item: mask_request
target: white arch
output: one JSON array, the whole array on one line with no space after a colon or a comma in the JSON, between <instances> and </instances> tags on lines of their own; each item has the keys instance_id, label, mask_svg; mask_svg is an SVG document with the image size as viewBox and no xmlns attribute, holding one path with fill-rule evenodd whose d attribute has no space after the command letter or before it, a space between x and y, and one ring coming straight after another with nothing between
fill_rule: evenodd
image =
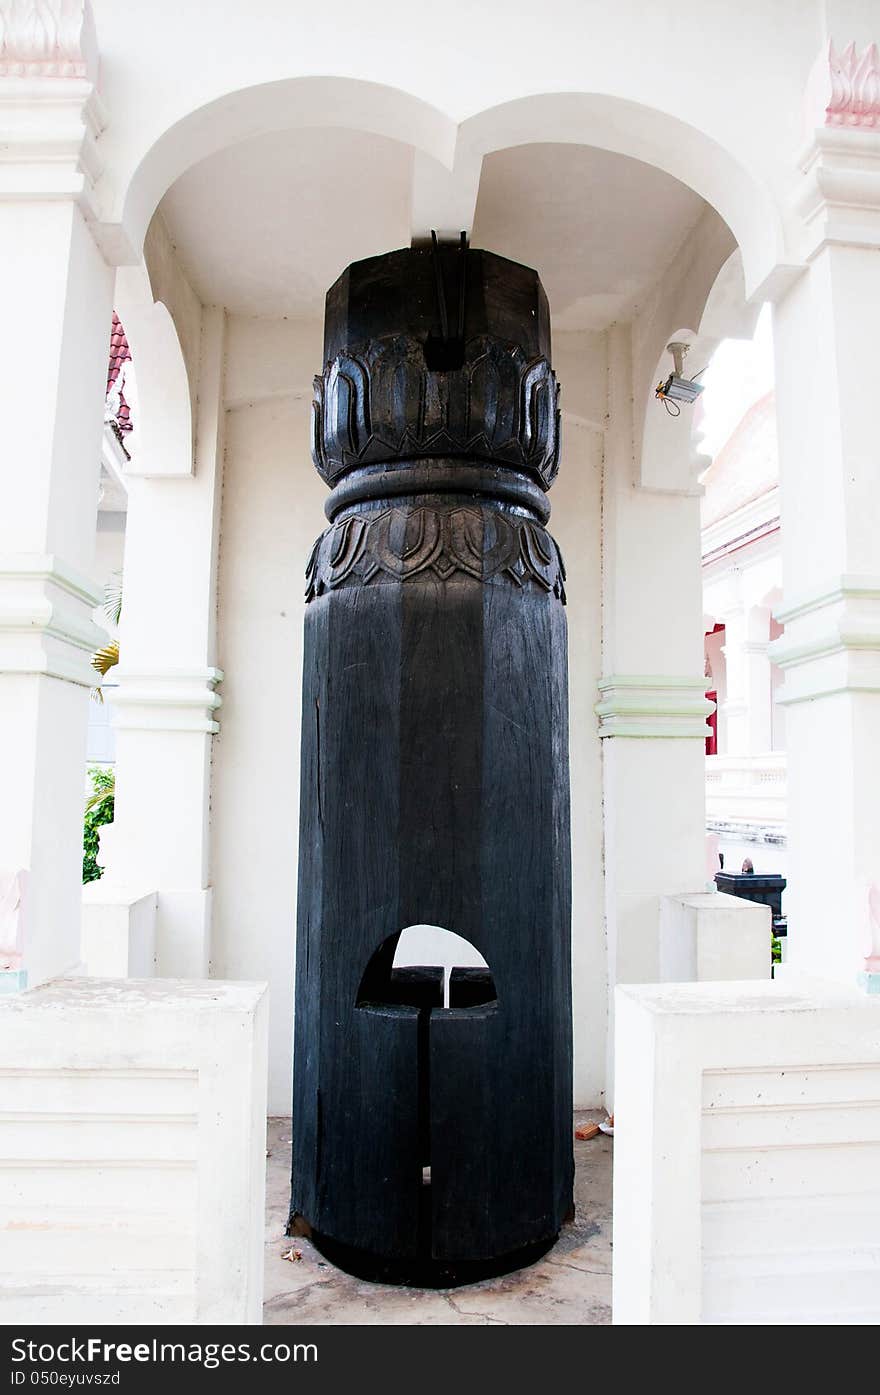
<instances>
[{"instance_id":1,"label":"white arch","mask_svg":"<svg viewBox=\"0 0 880 1395\"><path fill-rule=\"evenodd\" d=\"M693 432L693 410L686 406L679 417L669 416L655 396L655 385L671 371L672 363L665 346L675 339L691 345L687 369L694 374L704 367L720 340L719 325L706 318L706 310L719 279L737 251L731 231L711 209L706 211L678 254L656 294L650 315L641 326L639 342L634 348L634 374L633 381L636 477L643 486L663 490L697 489L697 473L706 461L700 456Z\"/></svg>"},{"instance_id":2,"label":"white arch","mask_svg":"<svg viewBox=\"0 0 880 1395\"><path fill-rule=\"evenodd\" d=\"M639 160L662 170L697 192L724 220L742 251L749 294L766 278L785 252L781 214L765 185L743 165L733 153L703 131L658 108L595 91L534 94L484 111L462 124L457 145L457 159L478 150L482 156L494 150L538 142L569 143L592 146Z\"/></svg>"},{"instance_id":3,"label":"white arch","mask_svg":"<svg viewBox=\"0 0 880 1395\"><path fill-rule=\"evenodd\" d=\"M722 267L738 246L742 260L745 297L766 281L785 257L781 213L761 180L712 137L666 111L606 93L582 92L536 93L486 109L457 124L451 116L401 88L340 76L311 76L259 84L229 92L192 111L165 130L144 155L125 190L122 220L131 245L140 248L156 207L171 184L190 167L220 149L272 130L317 128L330 124L402 140L450 174L445 196L442 180L435 197L448 199L458 217L475 202L481 164L487 153L516 146L546 142L587 145L642 161L665 171L698 193L710 205L678 259L668 285L664 284L642 329L633 364L635 401L645 403L644 413L637 411L634 447L640 481L658 488L682 488L681 463L691 461L692 447L680 439L689 428L687 414L680 426L657 410L651 394L666 345L678 325L684 338L697 339L705 308ZM674 457L679 463L673 479L664 463ZM699 352L709 353L715 344L705 337ZM437 226L444 222L444 210L437 208Z\"/></svg>"},{"instance_id":4,"label":"white arch","mask_svg":"<svg viewBox=\"0 0 880 1395\"><path fill-rule=\"evenodd\" d=\"M164 193L188 168L221 149L267 132L332 126L363 131L402 141L436 161L472 191L475 168L489 152L522 144L553 142L589 145L646 162L673 176L702 196L728 225L742 250L749 294L766 279L784 255L781 213L763 182L715 138L661 109L605 93L577 92L537 93L482 110L459 124L452 116L402 88L340 76L302 76L232 90L191 111L167 128L142 156L122 191L119 217L130 246L139 254L149 222Z\"/></svg>"},{"instance_id":5,"label":"white arch","mask_svg":"<svg viewBox=\"0 0 880 1395\"><path fill-rule=\"evenodd\" d=\"M126 333L137 377L139 410L131 444L132 459L127 474L158 477L185 476L193 473L193 428L191 384L176 327L167 307L161 300L155 300L146 267L121 267L117 275L116 307Z\"/></svg>"},{"instance_id":6,"label":"white arch","mask_svg":"<svg viewBox=\"0 0 880 1395\"><path fill-rule=\"evenodd\" d=\"M454 162L457 127L453 121L431 105L405 90L352 78L328 77L297 77L231 91L184 116L161 134L137 165L124 192L120 222L131 246L139 253L153 214L166 191L186 170L221 149L269 132L332 126L361 131L403 141L451 168Z\"/></svg>"}]
</instances>

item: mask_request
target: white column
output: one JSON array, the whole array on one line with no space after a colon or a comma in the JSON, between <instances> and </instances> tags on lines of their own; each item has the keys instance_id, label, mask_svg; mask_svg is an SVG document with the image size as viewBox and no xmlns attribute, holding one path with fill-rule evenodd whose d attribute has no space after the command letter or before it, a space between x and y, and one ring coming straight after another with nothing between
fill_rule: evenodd
<instances>
[{"instance_id":1,"label":"white column","mask_svg":"<svg viewBox=\"0 0 880 1395\"><path fill-rule=\"evenodd\" d=\"M223 451L223 376L225 316L218 308L203 312L194 470L169 478L166 460L151 461L142 449L136 457L137 477L130 479L120 638L119 687L112 693L117 740L115 823L101 845L107 850L108 886L140 892L157 891L156 952L159 976L204 977L210 968L211 891L209 857L209 822L211 747L221 700L215 689L223 676L216 663L216 575Z\"/></svg>"},{"instance_id":2,"label":"white column","mask_svg":"<svg viewBox=\"0 0 880 1395\"><path fill-rule=\"evenodd\" d=\"M740 600L724 614L727 693L724 705L726 724L726 755L752 755L763 754L771 750L771 678L768 654L769 636L769 611L759 606L748 607Z\"/></svg>"},{"instance_id":3,"label":"white column","mask_svg":"<svg viewBox=\"0 0 880 1395\"><path fill-rule=\"evenodd\" d=\"M0 788L0 865L6 873L26 869L30 879L22 919L24 962L31 984L74 967L79 958L80 898L87 710L93 675L88 658L102 636L89 615L99 596L89 576L93 559L113 277L92 239L86 220L96 168L93 145L101 117L93 85L98 60L85 14L68 14L58 33L47 36L56 6L48 5L34 16L29 6L0 4L3 38L0 68L0 397L3 448L0 457Z\"/></svg>"},{"instance_id":4,"label":"white column","mask_svg":"<svg viewBox=\"0 0 880 1395\"><path fill-rule=\"evenodd\" d=\"M749 719L748 734L749 750L751 754L764 754L772 750L772 691L769 652L769 614L757 611L752 613L750 624L751 637L746 639L745 648L747 681L746 686Z\"/></svg>"},{"instance_id":5,"label":"white column","mask_svg":"<svg viewBox=\"0 0 880 1395\"><path fill-rule=\"evenodd\" d=\"M776 309L775 320L778 429L781 473L784 600L776 613L786 633L771 646L771 656L785 671L779 700L786 705L789 805L789 867L787 899L790 963L801 970L851 981L863 965L868 924L868 890L880 881L880 481L878 470L877 390L880 379L880 136L867 100L880 78L878 50L823 54L811 87L815 128L802 155L801 213L806 271Z\"/></svg>"},{"instance_id":6,"label":"white column","mask_svg":"<svg viewBox=\"0 0 880 1395\"><path fill-rule=\"evenodd\" d=\"M621 329L612 333L609 380L610 414L607 438L603 508L603 674L597 707L603 748L606 913L610 983L657 982L660 976L659 932L661 895L703 891L706 879L705 830L705 741L710 704L704 696L699 491L677 493L643 489L635 486L632 449L629 333Z\"/></svg>"},{"instance_id":7,"label":"white column","mask_svg":"<svg viewBox=\"0 0 880 1395\"><path fill-rule=\"evenodd\" d=\"M745 755L749 750L748 727L746 635L746 613L740 597L724 611L723 620L725 628L723 651L725 661L726 691L722 709L725 723L725 755ZM736 573L737 591L739 588L739 577Z\"/></svg>"}]
</instances>

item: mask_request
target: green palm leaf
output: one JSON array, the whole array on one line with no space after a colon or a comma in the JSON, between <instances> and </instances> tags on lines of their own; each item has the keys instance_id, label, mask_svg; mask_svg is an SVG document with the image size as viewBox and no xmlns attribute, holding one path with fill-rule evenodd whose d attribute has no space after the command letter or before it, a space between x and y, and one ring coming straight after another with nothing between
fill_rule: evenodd
<instances>
[{"instance_id":1,"label":"green palm leaf","mask_svg":"<svg viewBox=\"0 0 880 1395\"><path fill-rule=\"evenodd\" d=\"M118 626L120 622L122 605L122 572L115 572L105 584L103 606L104 614L111 623Z\"/></svg>"}]
</instances>

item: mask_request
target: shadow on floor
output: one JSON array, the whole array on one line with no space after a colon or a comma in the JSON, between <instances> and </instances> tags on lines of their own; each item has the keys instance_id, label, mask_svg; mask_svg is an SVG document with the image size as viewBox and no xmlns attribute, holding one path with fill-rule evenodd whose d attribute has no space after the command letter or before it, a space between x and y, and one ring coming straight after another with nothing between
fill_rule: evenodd
<instances>
[{"instance_id":1,"label":"shadow on floor","mask_svg":"<svg viewBox=\"0 0 880 1395\"><path fill-rule=\"evenodd\" d=\"M502 1277L450 1290L427 1290L369 1283L353 1278L326 1261L306 1239L289 1240L284 1233L288 1211L291 1125L289 1119L270 1119L268 1129L264 1323L268 1325L306 1324L349 1325L425 1325L456 1324L549 1325L556 1324L607 1325L611 1317L611 1139L603 1135L587 1142L574 1141L576 1220L564 1229L556 1246L535 1265ZM604 1110L577 1113L573 1127L584 1120L604 1118Z\"/></svg>"}]
</instances>

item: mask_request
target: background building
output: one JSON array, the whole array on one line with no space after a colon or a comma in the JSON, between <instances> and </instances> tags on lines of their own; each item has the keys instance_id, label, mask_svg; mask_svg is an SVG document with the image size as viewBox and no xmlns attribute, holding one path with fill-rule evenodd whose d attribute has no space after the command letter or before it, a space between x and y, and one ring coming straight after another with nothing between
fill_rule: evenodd
<instances>
[{"instance_id":1,"label":"background building","mask_svg":"<svg viewBox=\"0 0 880 1395\"><path fill-rule=\"evenodd\" d=\"M765 312L759 319L753 341L729 341L718 350L704 376L707 386L702 402L701 450L712 447L712 462L700 479L705 491L701 509L703 595L707 692L717 709L709 719L706 772L707 830L718 836L727 871L738 871L747 856L757 871L786 873L786 823L785 705L779 701L783 674L771 657L770 644L784 633L773 612L783 599L779 472L770 317Z\"/></svg>"}]
</instances>

